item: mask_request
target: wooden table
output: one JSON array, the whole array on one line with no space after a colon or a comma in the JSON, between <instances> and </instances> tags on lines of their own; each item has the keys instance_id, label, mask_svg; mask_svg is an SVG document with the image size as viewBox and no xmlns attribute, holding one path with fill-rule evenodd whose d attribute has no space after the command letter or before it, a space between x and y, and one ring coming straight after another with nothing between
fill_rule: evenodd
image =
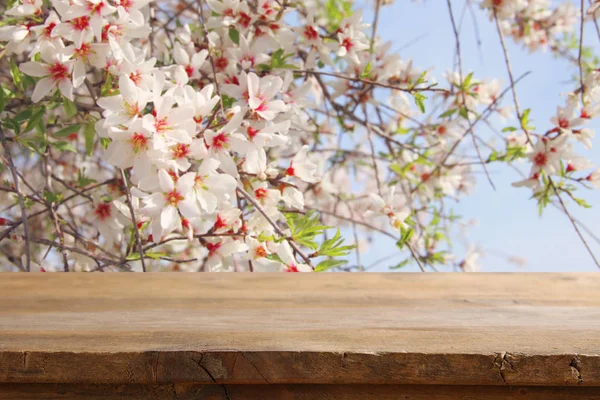
<instances>
[{"instance_id":1,"label":"wooden table","mask_svg":"<svg viewBox=\"0 0 600 400\"><path fill-rule=\"evenodd\" d=\"M45 274L3 274L0 280L0 399L215 399L224 400L323 399L385 400L390 399L600 399L600 274L134 274Z\"/></svg>"}]
</instances>

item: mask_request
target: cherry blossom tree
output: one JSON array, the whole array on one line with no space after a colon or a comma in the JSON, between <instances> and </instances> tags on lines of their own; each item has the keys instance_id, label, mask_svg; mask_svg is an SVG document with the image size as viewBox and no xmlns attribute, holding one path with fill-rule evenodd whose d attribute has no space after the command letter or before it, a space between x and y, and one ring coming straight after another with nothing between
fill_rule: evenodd
<instances>
[{"instance_id":1,"label":"cherry blossom tree","mask_svg":"<svg viewBox=\"0 0 600 400\"><path fill-rule=\"evenodd\" d=\"M330 270L363 271L364 242L383 235L394 239L404 260L392 268L414 263L423 271L453 268L475 270L480 251L472 245L463 258L453 253L452 238L465 221L451 212L449 205L470 194L481 171L491 183L488 165L529 164L529 173L513 185L530 191L541 212L550 204L560 208L586 246L581 224L571 216L568 207L589 207L579 191L600 187L600 172L582 153L593 146L594 134L588 123L600 113L600 71L596 57L583 44L583 32L599 36L600 1L552 4L549 0L478 0L438 2L447 12L455 39L455 68L441 76L396 54L377 35L378 16L391 1L371 0L374 19L364 20L362 10L347 0L6 0L0 7L0 118L1 154L0 268L16 271L269 271L305 272ZM565 75L572 88L552 119L533 125L534 111L518 100L520 76L514 74L506 43L511 40L532 52L549 51L572 62L574 76ZM506 64L507 77L481 77L463 67L458 11L463 6L486 15L486 22L495 26ZM499 139L492 143L480 133L481 125L497 124L498 116L507 121L496 127Z\"/></svg>"}]
</instances>

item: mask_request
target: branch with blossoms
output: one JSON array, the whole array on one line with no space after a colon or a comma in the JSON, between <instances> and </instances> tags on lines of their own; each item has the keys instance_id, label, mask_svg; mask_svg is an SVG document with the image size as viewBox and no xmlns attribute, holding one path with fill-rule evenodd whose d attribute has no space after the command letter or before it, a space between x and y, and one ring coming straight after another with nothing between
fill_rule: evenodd
<instances>
[{"instance_id":1,"label":"branch with blossoms","mask_svg":"<svg viewBox=\"0 0 600 400\"><path fill-rule=\"evenodd\" d=\"M487 164L528 160L532 165L528 178L514 184L532 188L541 209L556 200L581 234L562 197L587 207L587 203L573 194L576 188L600 184L600 172L585 172L593 165L573 152L573 141L591 148L593 133L582 125L599 113L597 94L600 82L594 58L582 45L583 10L561 6L553 9L543 1L484 0L479 4L497 27L504 51L508 36L534 51L547 48L576 65L575 90L544 134L532 127L532 110L519 108L517 93L520 77L513 76L508 55L509 84L481 78L463 69L458 25L450 8L459 65L438 81L429 70L416 68L411 60L401 58L377 37L377 19L385 2L374 2L374 20L366 23L350 1L203 0L174 2L141 0L7 0L0 22L0 102L3 170L0 252L15 271L283 271L366 270L360 259L367 243L378 235L393 239L400 260L393 269L413 263L423 271L443 268L474 269L478 255L472 248L462 259L453 253L452 237L467 224L451 212L452 204L471 192L479 171L487 172ZM502 147L495 146L479 131L497 118L512 116L513 108L502 103L510 91L519 124L501 129ZM586 11L586 21L595 21L595 6ZM577 40L559 35L572 32Z\"/></svg>"}]
</instances>

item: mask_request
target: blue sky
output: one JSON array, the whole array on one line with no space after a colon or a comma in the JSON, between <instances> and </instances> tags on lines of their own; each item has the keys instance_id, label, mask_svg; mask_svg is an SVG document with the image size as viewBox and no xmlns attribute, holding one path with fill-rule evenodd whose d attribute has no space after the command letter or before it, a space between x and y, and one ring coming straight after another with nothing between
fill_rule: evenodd
<instances>
[{"instance_id":1,"label":"blue sky","mask_svg":"<svg viewBox=\"0 0 600 400\"><path fill-rule=\"evenodd\" d=\"M495 192L483 175L479 175L477 185L472 195L461 200L454 208L456 213L468 219L477 219L478 225L468 230L468 239L490 251L479 261L483 272L506 271L579 271L598 271L565 214L549 206L540 219L535 200L530 200L531 190L513 188L510 183L520 179L517 172L500 163L489 167L496 188ZM382 7L377 33L385 40L394 42L393 48L404 58L412 58L417 68L434 68L433 74L441 81L443 72L452 69L455 43L445 0L430 0L419 3L406 0L396 0L393 5ZM534 125L540 129L548 126L550 117L556 112L556 106L565 104L562 95L573 87L565 81L574 73L574 68L562 59L557 59L549 52L530 53L508 39L508 47L515 77L527 71L532 71L517 87L521 108L531 108ZM461 37L464 71L474 71L477 78L500 78L505 88L508 84L508 77L495 25L489 21L486 13L475 6L474 10L480 34L481 50L477 49L472 14L467 11L461 29ZM593 231L600 225L600 192L582 189L579 193L593 208L585 209L568 202L570 212ZM363 263L367 265L386 255L397 253L393 241L380 238L363 256ZM580 153L595 163L600 165L600 154L597 144L594 150L578 149ZM585 43L598 49L598 38L592 26L588 26ZM527 262L526 268L519 268L500 254L525 258ZM455 17L459 18L464 4L464 0L452 0ZM378 271L385 271L388 266L405 258L398 257L390 261L379 263ZM373 1L369 1L364 14L365 21L371 22ZM589 245L600 257L600 246L587 236ZM515 118L498 127L517 125ZM599 131L600 123L596 121L589 125ZM506 96L503 104L512 104L512 97ZM406 267L405 271L414 271L416 267ZM407 47L402 48L417 38L421 38ZM527 171L526 163L518 168ZM461 243L461 238L454 238L457 244ZM463 251L460 244L457 253Z\"/></svg>"}]
</instances>

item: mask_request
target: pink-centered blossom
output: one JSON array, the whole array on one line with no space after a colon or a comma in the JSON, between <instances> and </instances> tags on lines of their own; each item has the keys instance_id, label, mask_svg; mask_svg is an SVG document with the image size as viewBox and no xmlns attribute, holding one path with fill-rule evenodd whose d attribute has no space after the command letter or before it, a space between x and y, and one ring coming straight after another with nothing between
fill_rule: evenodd
<instances>
[{"instance_id":1,"label":"pink-centered blossom","mask_svg":"<svg viewBox=\"0 0 600 400\"><path fill-rule=\"evenodd\" d=\"M49 45L42 48L41 54L42 63L33 61L22 63L19 68L24 73L31 76L42 78L37 83L32 96L32 101L36 103L49 94L53 94L58 88L63 96L72 101L74 100L73 91L73 80L72 73L74 61L70 60L70 56L65 55L64 49L59 48Z\"/></svg>"}]
</instances>

